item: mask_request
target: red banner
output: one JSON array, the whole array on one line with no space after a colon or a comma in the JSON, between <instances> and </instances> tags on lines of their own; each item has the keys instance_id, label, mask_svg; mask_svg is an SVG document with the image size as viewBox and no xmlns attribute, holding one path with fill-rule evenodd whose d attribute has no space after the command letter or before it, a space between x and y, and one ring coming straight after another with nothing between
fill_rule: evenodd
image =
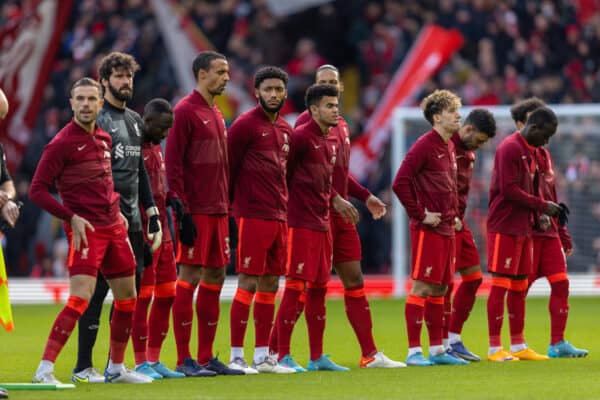
<instances>
[{"instance_id":1,"label":"red banner","mask_svg":"<svg viewBox=\"0 0 600 400\"><path fill-rule=\"evenodd\" d=\"M366 125L366 133L352 146L350 169L352 174L360 179L364 178L378 160L383 148L388 141L390 132L388 128L389 120L395 108L407 104L411 98L434 73L440 69L463 44L463 36L456 30L447 30L436 25L427 25L421 31L410 51L390 82L380 102Z\"/></svg>"},{"instance_id":2,"label":"red banner","mask_svg":"<svg viewBox=\"0 0 600 400\"><path fill-rule=\"evenodd\" d=\"M4 146L9 169L13 171L19 163L24 149L30 139L44 95L44 91L61 37L71 12L73 0L34 0L23 3L23 8L20 13L0 28L0 87L5 93L10 104L10 109L7 118L0 122L0 138Z\"/></svg>"}]
</instances>

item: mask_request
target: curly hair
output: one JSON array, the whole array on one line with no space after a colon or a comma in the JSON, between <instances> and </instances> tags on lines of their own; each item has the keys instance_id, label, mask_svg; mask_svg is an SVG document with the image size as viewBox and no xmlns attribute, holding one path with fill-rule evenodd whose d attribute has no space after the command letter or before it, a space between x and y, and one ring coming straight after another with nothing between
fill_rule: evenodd
<instances>
[{"instance_id":1,"label":"curly hair","mask_svg":"<svg viewBox=\"0 0 600 400\"><path fill-rule=\"evenodd\" d=\"M464 125L472 125L475 130L483 133L492 139L496 134L496 122L491 112L485 109L478 108L471 111L467 116L464 122Z\"/></svg>"},{"instance_id":2,"label":"curly hair","mask_svg":"<svg viewBox=\"0 0 600 400\"><path fill-rule=\"evenodd\" d=\"M515 123L520 122L525 123L527 119L527 115L536 109L545 106L544 101L536 97L531 97L516 103L510 108L511 116Z\"/></svg>"},{"instance_id":3,"label":"curly hair","mask_svg":"<svg viewBox=\"0 0 600 400\"><path fill-rule=\"evenodd\" d=\"M257 90L261 83L267 79L278 79L282 81L286 86L288 82L288 75L285 71L280 68L273 66L267 66L259 69L256 73L254 77L254 86Z\"/></svg>"},{"instance_id":4,"label":"curly hair","mask_svg":"<svg viewBox=\"0 0 600 400\"><path fill-rule=\"evenodd\" d=\"M460 98L455 94L448 90L436 90L421 101L421 108L426 119L429 123L433 125L433 116L441 113L445 110L456 110L462 106Z\"/></svg>"},{"instance_id":5,"label":"curly hair","mask_svg":"<svg viewBox=\"0 0 600 400\"><path fill-rule=\"evenodd\" d=\"M139 65L133 56L120 52L112 52L102 58L100 65L98 69L98 75L100 82L103 79L109 80L110 76L114 70L123 68L130 71L134 74L141 69Z\"/></svg>"}]
</instances>

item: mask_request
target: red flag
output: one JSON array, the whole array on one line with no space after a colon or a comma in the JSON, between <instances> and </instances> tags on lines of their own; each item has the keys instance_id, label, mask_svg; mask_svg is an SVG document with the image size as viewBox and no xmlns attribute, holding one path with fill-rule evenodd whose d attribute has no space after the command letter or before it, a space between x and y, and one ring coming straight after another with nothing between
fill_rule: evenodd
<instances>
[{"instance_id":1,"label":"red flag","mask_svg":"<svg viewBox=\"0 0 600 400\"><path fill-rule=\"evenodd\" d=\"M35 125L46 85L62 35L72 8L72 0L33 0L23 3L23 11L0 28L0 85L9 100L10 108L7 118L0 122L0 138L4 145L9 169L14 169L20 161L24 148L30 140L31 131Z\"/></svg>"},{"instance_id":2,"label":"red flag","mask_svg":"<svg viewBox=\"0 0 600 400\"><path fill-rule=\"evenodd\" d=\"M350 168L352 174L360 179L364 178L378 159L379 154L389 138L388 122L395 108L407 104L411 98L434 73L438 71L463 44L463 36L456 30L448 30L436 25L427 25L421 31L410 51L390 82L380 102L366 125L366 133L352 145Z\"/></svg>"}]
</instances>

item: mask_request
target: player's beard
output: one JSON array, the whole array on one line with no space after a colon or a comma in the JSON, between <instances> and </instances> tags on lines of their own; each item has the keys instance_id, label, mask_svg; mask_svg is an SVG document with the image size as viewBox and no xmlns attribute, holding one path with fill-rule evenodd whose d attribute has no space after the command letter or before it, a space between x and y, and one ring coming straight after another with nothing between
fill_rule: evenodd
<instances>
[{"instance_id":1,"label":"player's beard","mask_svg":"<svg viewBox=\"0 0 600 400\"><path fill-rule=\"evenodd\" d=\"M125 102L131 100L133 94L131 89L130 87L130 91L127 94L122 92L118 89L113 86L109 83L108 88L113 97L119 101Z\"/></svg>"},{"instance_id":2,"label":"player's beard","mask_svg":"<svg viewBox=\"0 0 600 400\"><path fill-rule=\"evenodd\" d=\"M285 102L285 99L282 99L278 105L274 107L268 105L266 101L260 96L258 96L259 98L259 102L261 106L265 111L269 113L274 113L272 114L279 112L283 106Z\"/></svg>"}]
</instances>

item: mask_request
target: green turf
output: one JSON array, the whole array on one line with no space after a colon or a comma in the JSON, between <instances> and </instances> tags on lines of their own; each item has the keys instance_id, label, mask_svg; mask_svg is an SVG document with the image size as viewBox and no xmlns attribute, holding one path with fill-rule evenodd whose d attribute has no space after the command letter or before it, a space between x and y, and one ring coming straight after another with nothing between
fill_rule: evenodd
<instances>
[{"instance_id":1,"label":"green turf","mask_svg":"<svg viewBox=\"0 0 600 400\"><path fill-rule=\"evenodd\" d=\"M150 385L81 385L75 390L53 392L10 391L11 399L166 399L294 399L298 398L335 400L342 399L600 399L599 358L600 298L573 298L571 308L567 336L574 344L591 350L591 356L585 359L552 360L547 362L521 362L504 365L483 362L462 367L407 368L399 370L362 370L358 369L359 348L345 316L343 302L329 301L325 349L338 364L353 367L350 373L310 373L287 376L262 375L243 377L194 378L158 381ZM0 332L0 382L29 382L38 363L51 324L60 306L14 306L16 329L13 333ZM406 355L406 339L403 301L371 301L375 336L379 348L393 359L404 359ZM529 299L527 311L526 337L531 347L541 352L546 352L549 333L549 322L546 299ZM479 299L462 336L473 351L485 356L487 342L487 330L484 301ZM56 372L58 379L68 382L76 351L76 336L74 334L57 361ZM221 318L215 348L226 361L229 355L229 304L222 306ZM292 353L300 363L306 365L307 353L306 327L303 321L296 328L292 345ZM103 367L108 346L106 317L105 313L95 353L95 365ZM166 340L162 361L171 366L176 362L173 335ZM129 346L127 364L133 365L131 346ZM248 344L253 340L253 329L249 323ZM253 351L247 345L246 354L250 359ZM508 343L505 325L504 344ZM193 335L192 350L196 342Z\"/></svg>"}]
</instances>

